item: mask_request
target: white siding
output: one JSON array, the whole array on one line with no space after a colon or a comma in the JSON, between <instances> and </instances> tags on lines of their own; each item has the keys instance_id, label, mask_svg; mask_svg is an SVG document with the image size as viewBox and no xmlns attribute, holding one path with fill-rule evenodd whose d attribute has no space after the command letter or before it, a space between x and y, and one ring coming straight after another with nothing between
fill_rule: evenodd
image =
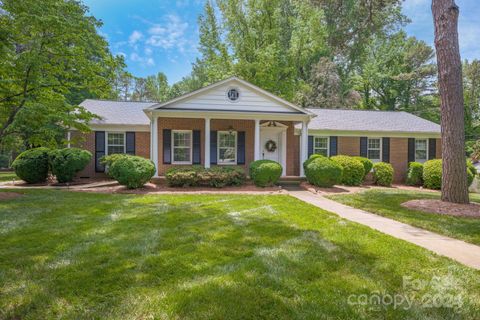
<instances>
[{"instance_id":1,"label":"white siding","mask_svg":"<svg viewBox=\"0 0 480 320\"><path fill-rule=\"evenodd\" d=\"M211 90L205 91L179 102L163 107L165 109L210 110L245 111L271 112L296 113L299 111L280 103L263 94L255 92L248 88L237 82L231 82L218 87L212 88ZM233 87L237 88L240 92L240 97L238 101L234 102L229 101L226 95L227 90Z\"/></svg>"}]
</instances>

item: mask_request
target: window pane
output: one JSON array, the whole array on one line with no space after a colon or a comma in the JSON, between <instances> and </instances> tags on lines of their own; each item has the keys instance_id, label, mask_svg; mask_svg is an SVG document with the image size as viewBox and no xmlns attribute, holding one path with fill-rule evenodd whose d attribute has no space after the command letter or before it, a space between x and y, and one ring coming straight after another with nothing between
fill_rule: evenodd
<instances>
[{"instance_id":1,"label":"window pane","mask_svg":"<svg viewBox=\"0 0 480 320\"><path fill-rule=\"evenodd\" d=\"M322 137L315 137L314 142L314 147L317 148L327 149L328 147L328 138Z\"/></svg>"},{"instance_id":2,"label":"window pane","mask_svg":"<svg viewBox=\"0 0 480 320\"><path fill-rule=\"evenodd\" d=\"M190 147L191 135L191 133L189 132L174 132L174 147Z\"/></svg>"},{"instance_id":3,"label":"window pane","mask_svg":"<svg viewBox=\"0 0 480 320\"><path fill-rule=\"evenodd\" d=\"M108 133L108 144L117 145L123 145L124 143L124 134L122 133Z\"/></svg>"},{"instance_id":4,"label":"window pane","mask_svg":"<svg viewBox=\"0 0 480 320\"><path fill-rule=\"evenodd\" d=\"M380 158L380 150L368 150L368 158L374 160L379 160Z\"/></svg>"},{"instance_id":5,"label":"window pane","mask_svg":"<svg viewBox=\"0 0 480 320\"><path fill-rule=\"evenodd\" d=\"M219 162L224 163L234 163L236 162L235 155L235 148L219 148Z\"/></svg>"},{"instance_id":6,"label":"window pane","mask_svg":"<svg viewBox=\"0 0 480 320\"><path fill-rule=\"evenodd\" d=\"M427 154L426 150L417 150L416 149L415 154L416 161L422 160L426 160L427 158Z\"/></svg>"},{"instance_id":7,"label":"window pane","mask_svg":"<svg viewBox=\"0 0 480 320\"><path fill-rule=\"evenodd\" d=\"M232 132L233 133L227 132L218 132L218 163L229 164L229 163L234 164L236 161L236 133Z\"/></svg>"},{"instance_id":8,"label":"window pane","mask_svg":"<svg viewBox=\"0 0 480 320\"><path fill-rule=\"evenodd\" d=\"M368 139L368 148L371 149L379 149L380 147L380 139Z\"/></svg>"},{"instance_id":9,"label":"window pane","mask_svg":"<svg viewBox=\"0 0 480 320\"><path fill-rule=\"evenodd\" d=\"M314 151L315 154L320 154L324 156L328 157L328 149L315 148Z\"/></svg>"},{"instance_id":10,"label":"window pane","mask_svg":"<svg viewBox=\"0 0 480 320\"><path fill-rule=\"evenodd\" d=\"M427 141L425 140L415 140L415 146L416 150L426 150L427 148Z\"/></svg>"},{"instance_id":11,"label":"window pane","mask_svg":"<svg viewBox=\"0 0 480 320\"><path fill-rule=\"evenodd\" d=\"M236 134L234 133L231 134L226 132L220 132L219 135L219 147L230 147L234 148L236 144Z\"/></svg>"},{"instance_id":12,"label":"window pane","mask_svg":"<svg viewBox=\"0 0 480 320\"><path fill-rule=\"evenodd\" d=\"M185 148L181 147L183 148L174 148L174 157L173 161L176 162L190 162L190 148Z\"/></svg>"},{"instance_id":13,"label":"window pane","mask_svg":"<svg viewBox=\"0 0 480 320\"><path fill-rule=\"evenodd\" d=\"M124 147L122 146L110 146L109 144L108 149L108 154L119 154L124 153Z\"/></svg>"}]
</instances>

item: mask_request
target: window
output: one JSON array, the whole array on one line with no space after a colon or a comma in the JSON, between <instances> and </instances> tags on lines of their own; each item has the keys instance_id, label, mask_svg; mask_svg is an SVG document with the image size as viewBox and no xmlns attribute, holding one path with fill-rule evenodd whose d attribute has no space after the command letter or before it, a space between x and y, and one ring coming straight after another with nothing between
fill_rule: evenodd
<instances>
[{"instance_id":1,"label":"window","mask_svg":"<svg viewBox=\"0 0 480 320\"><path fill-rule=\"evenodd\" d=\"M374 162L380 162L381 160L381 138L368 138L368 143L367 148L368 146L367 153L367 157Z\"/></svg>"},{"instance_id":2,"label":"window","mask_svg":"<svg viewBox=\"0 0 480 320\"><path fill-rule=\"evenodd\" d=\"M327 157L329 156L329 138L327 137L314 136L313 139L313 153L315 154L319 154L323 155Z\"/></svg>"},{"instance_id":3,"label":"window","mask_svg":"<svg viewBox=\"0 0 480 320\"><path fill-rule=\"evenodd\" d=\"M192 131L188 130L173 130L172 133L173 160L173 164L192 164Z\"/></svg>"},{"instance_id":4,"label":"window","mask_svg":"<svg viewBox=\"0 0 480 320\"><path fill-rule=\"evenodd\" d=\"M415 161L418 162L422 163L428 160L427 158L428 150L428 144L427 139L415 139Z\"/></svg>"},{"instance_id":5,"label":"window","mask_svg":"<svg viewBox=\"0 0 480 320\"><path fill-rule=\"evenodd\" d=\"M115 132L117 133L109 132L107 134L107 154L121 154L125 153L125 133L121 132Z\"/></svg>"},{"instance_id":6,"label":"window","mask_svg":"<svg viewBox=\"0 0 480 320\"><path fill-rule=\"evenodd\" d=\"M227 97L230 101L234 102L238 100L240 95L238 89L234 88L230 88L227 92Z\"/></svg>"},{"instance_id":7,"label":"window","mask_svg":"<svg viewBox=\"0 0 480 320\"><path fill-rule=\"evenodd\" d=\"M237 132L218 131L218 141L217 145L218 151L218 158L217 160L218 164L236 164L237 146L236 147L237 136Z\"/></svg>"}]
</instances>

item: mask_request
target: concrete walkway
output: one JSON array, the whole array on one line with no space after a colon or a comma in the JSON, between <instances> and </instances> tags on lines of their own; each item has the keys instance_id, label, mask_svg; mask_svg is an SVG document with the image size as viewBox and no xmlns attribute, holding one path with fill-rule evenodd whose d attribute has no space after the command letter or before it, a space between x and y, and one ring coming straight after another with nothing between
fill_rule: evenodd
<instances>
[{"instance_id":1,"label":"concrete walkway","mask_svg":"<svg viewBox=\"0 0 480 320\"><path fill-rule=\"evenodd\" d=\"M466 242L441 235L400 222L374 214L347 206L312 193L308 191L295 191L291 190L289 194L305 202L334 213L345 219L364 225L399 239L405 240L434 252L440 255L448 257L470 267L480 270L480 246L467 243Z\"/></svg>"}]
</instances>

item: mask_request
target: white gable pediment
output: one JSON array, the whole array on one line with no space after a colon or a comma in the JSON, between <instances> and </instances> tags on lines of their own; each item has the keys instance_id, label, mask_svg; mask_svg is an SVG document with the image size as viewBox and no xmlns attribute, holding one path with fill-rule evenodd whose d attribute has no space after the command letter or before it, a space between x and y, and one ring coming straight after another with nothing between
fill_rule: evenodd
<instances>
[{"instance_id":1,"label":"white gable pediment","mask_svg":"<svg viewBox=\"0 0 480 320\"><path fill-rule=\"evenodd\" d=\"M231 78L212 85L157 106L153 107L155 109L172 110L211 111L256 112L269 113L279 113L308 114L309 112L290 103L244 81L236 78ZM239 93L239 98L235 102L228 99L227 92L233 88L237 89Z\"/></svg>"}]
</instances>

